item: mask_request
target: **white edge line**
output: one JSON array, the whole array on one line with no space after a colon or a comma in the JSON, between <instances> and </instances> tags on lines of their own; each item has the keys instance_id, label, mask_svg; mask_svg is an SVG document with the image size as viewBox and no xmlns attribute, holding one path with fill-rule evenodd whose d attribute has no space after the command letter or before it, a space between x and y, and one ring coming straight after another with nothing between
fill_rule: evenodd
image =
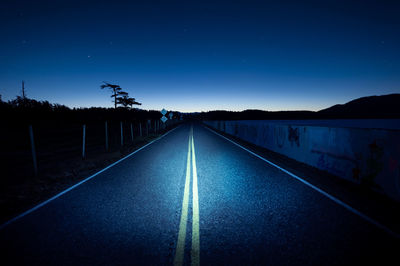
<instances>
[{"instance_id":1,"label":"white edge line","mask_svg":"<svg viewBox=\"0 0 400 266\"><path fill-rule=\"evenodd\" d=\"M164 137L176 129L181 126L179 126L172 129L156 139L150 142L129 154L99 171L83 180L75 184L61 192L39 204L26 211L15 217L0 225L0 230L1 230L10 224L16 221L40 208L70 191L82 184L86 182L105 171L126 159L148 146Z\"/></svg>"},{"instance_id":2,"label":"white edge line","mask_svg":"<svg viewBox=\"0 0 400 266\"><path fill-rule=\"evenodd\" d=\"M288 171L268 160L244 147L228 138L218 133L209 127L204 127L217 135L225 139L260 159L277 168L294 178L325 196L333 201L362 218L372 224L383 230L396 238L400 238L400 234L397 233L366 215L342 201L308 182L307 181Z\"/></svg>"}]
</instances>

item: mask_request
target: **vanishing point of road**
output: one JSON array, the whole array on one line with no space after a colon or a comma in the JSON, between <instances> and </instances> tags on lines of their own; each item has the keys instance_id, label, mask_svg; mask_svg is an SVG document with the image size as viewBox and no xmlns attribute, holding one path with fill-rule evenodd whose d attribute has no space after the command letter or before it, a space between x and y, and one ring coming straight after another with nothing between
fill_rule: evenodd
<instances>
[{"instance_id":1,"label":"vanishing point of road","mask_svg":"<svg viewBox=\"0 0 400 266\"><path fill-rule=\"evenodd\" d=\"M1 265L217 265L342 265L381 262L381 265L398 263L399 239L323 194L224 138L200 124L187 123L178 127L124 159L0 227Z\"/></svg>"}]
</instances>

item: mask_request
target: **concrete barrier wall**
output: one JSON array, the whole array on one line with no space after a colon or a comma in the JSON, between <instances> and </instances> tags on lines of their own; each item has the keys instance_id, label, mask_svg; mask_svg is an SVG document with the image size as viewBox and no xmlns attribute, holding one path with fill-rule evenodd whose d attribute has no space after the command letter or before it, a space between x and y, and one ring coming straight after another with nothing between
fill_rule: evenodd
<instances>
[{"instance_id":1,"label":"concrete barrier wall","mask_svg":"<svg viewBox=\"0 0 400 266\"><path fill-rule=\"evenodd\" d=\"M380 192L400 202L400 130L356 128L317 126L278 124L268 121L205 121L204 123L213 128L294 159L328 172L337 176L359 184L365 184Z\"/></svg>"}]
</instances>

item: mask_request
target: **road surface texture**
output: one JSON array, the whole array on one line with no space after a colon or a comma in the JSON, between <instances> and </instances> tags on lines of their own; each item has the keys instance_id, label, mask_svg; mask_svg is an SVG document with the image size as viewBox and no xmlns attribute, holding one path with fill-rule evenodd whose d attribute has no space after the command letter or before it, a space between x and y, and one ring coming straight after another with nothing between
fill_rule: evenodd
<instances>
[{"instance_id":1,"label":"road surface texture","mask_svg":"<svg viewBox=\"0 0 400 266\"><path fill-rule=\"evenodd\" d=\"M312 188L211 131L199 124L184 124L129 157L36 209L0 227L1 265L199 265L333 265L362 264L398 265L399 240L396 236L375 225Z\"/></svg>"}]
</instances>

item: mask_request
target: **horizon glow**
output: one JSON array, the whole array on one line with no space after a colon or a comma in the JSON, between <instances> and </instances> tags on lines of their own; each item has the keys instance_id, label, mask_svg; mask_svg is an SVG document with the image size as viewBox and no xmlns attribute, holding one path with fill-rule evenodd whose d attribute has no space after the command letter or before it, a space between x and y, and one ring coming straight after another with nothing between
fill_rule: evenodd
<instances>
[{"instance_id":1,"label":"horizon glow","mask_svg":"<svg viewBox=\"0 0 400 266\"><path fill-rule=\"evenodd\" d=\"M366 96L400 93L400 19L398 15L400 4L383 1L379 3L348 1L298 3L297 1L286 1L278 3L233 1L200 4L175 2L169 3L109 3L100 1L93 4L70 1L49 2L45 1L23 1L6 3L0 12L0 34L7 37L0 43L0 92L3 100L10 100L21 93L21 81L24 80L28 97L66 105L70 107L112 107L110 92L99 89L102 81L118 84L144 105L138 108L157 110L164 108L183 112L196 112L214 110L239 111L249 109L256 109L272 111L285 110L306 110L315 111ZM111 21L106 19L109 13L119 15Z\"/></svg>"}]
</instances>

